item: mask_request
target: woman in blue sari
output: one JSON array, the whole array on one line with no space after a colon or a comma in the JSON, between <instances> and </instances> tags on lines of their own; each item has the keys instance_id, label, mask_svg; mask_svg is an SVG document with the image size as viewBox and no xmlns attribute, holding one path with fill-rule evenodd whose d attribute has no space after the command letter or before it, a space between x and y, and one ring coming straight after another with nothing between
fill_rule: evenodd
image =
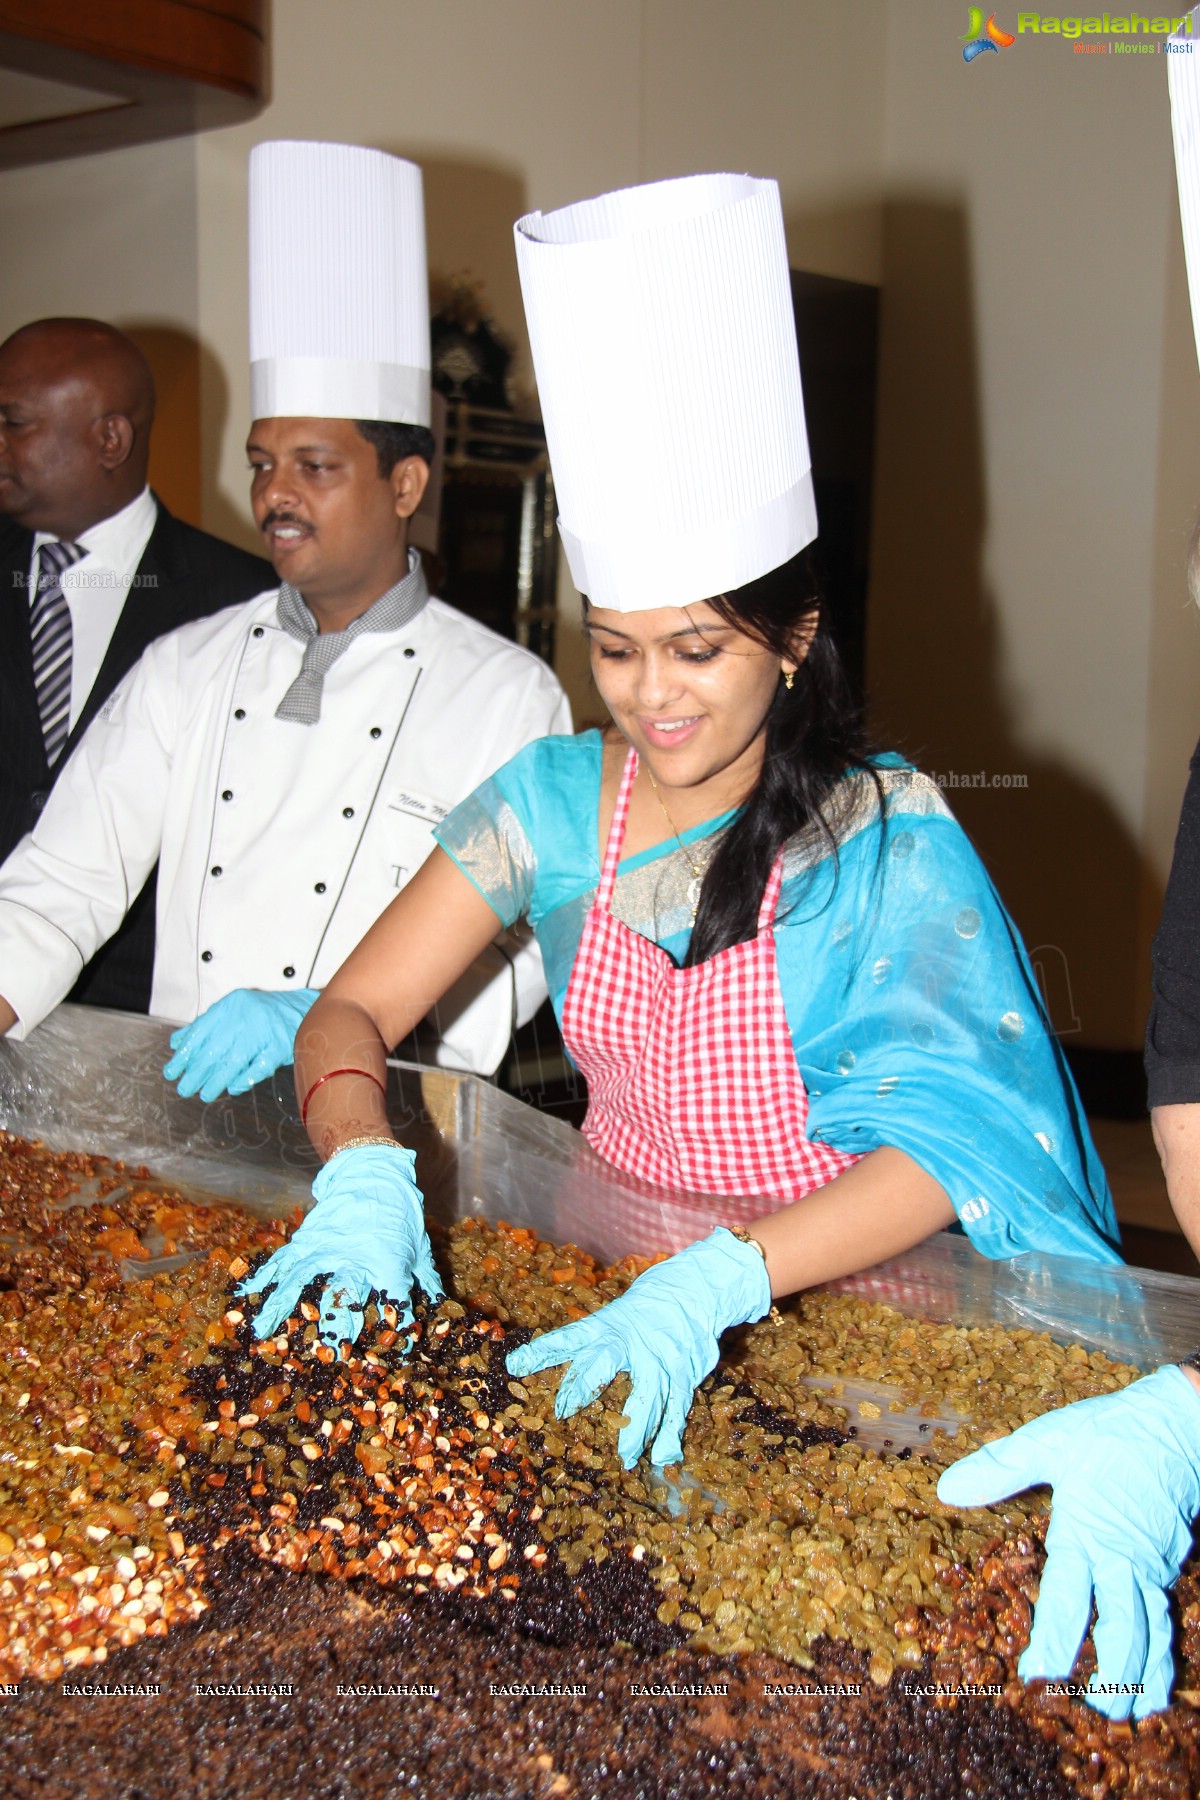
<instances>
[{"instance_id":1,"label":"woman in blue sari","mask_svg":"<svg viewBox=\"0 0 1200 1800\"><path fill-rule=\"evenodd\" d=\"M394 1140L383 1101L385 1055L505 924L527 918L537 935L567 1048L588 1081L587 1135L600 1155L631 1176L707 1197L712 1233L644 1274L611 1306L513 1353L514 1373L569 1361L556 1404L563 1415L592 1400L622 1368L634 1377L619 1453L675 1461L694 1387L715 1364L722 1330L765 1315L772 1298L876 1264L957 1220L986 1256L1041 1250L1118 1261L1112 1201L1019 938L977 857L933 785L896 756L872 754L846 687L806 552L817 532L778 189L773 183L722 175L662 183L519 222L518 252L567 552L584 609L593 677L613 721L607 732L529 746L440 825L437 849L313 1006L296 1040L297 1089L310 1134L324 1160L313 1209L288 1246L252 1277L252 1292L275 1286L256 1321L263 1335L288 1314L307 1280L329 1275L321 1312L327 1339L353 1338L370 1292L439 1294L410 1154Z\"/></svg>"},{"instance_id":2,"label":"woman in blue sari","mask_svg":"<svg viewBox=\"0 0 1200 1800\"><path fill-rule=\"evenodd\" d=\"M281 1279L260 1329L291 1309L302 1254L308 1277L329 1271L353 1303L336 1308L332 1337L354 1336L352 1311L373 1287L407 1295L415 1268L376 1267L389 1241L393 1185L429 1291L434 1284L407 1153L394 1144L382 1100L385 1054L500 928L524 917L535 929L567 1047L589 1080L588 1134L599 1153L633 1176L712 1197L713 1236L643 1276L620 1305L650 1290L668 1350L682 1329L654 1291L690 1271L697 1290L683 1310L704 1323L703 1343L622 1434L621 1452L633 1461L651 1436L659 1462L678 1454L678 1430L721 1328L766 1311L775 1296L871 1266L958 1219L980 1252L997 1258L1037 1249L1116 1262L1116 1226L1107 1184L1020 940L979 859L933 783L894 755L867 752L803 558L713 601L630 613L588 608L592 668L616 726L530 745L436 828L439 847L326 989L297 1040L297 1084L312 1139L325 1157L316 1207L270 1274ZM523 1352L526 1369L601 1329L615 1306ZM773 877L778 889L769 921L760 914Z\"/></svg>"}]
</instances>

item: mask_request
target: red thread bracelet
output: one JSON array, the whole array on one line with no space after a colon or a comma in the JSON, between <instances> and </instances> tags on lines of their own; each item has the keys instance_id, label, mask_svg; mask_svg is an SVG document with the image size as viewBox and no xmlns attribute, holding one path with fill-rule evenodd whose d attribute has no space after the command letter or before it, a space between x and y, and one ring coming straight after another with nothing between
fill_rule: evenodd
<instances>
[{"instance_id":1,"label":"red thread bracelet","mask_svg":"<svg viewBox=\"0 0 1200 1800\"><path fill-rule=\"evenodd\" d=\"M306 1127L308 1109L313 1096L322 1085L335 1077L351 1074L360 1076L373 1082L386 1097L386 1083L370 1072L354 1068L340 1068L327 1072L312 1083L301 1105L301 1123Z\"/></svg>"}]
</instances>

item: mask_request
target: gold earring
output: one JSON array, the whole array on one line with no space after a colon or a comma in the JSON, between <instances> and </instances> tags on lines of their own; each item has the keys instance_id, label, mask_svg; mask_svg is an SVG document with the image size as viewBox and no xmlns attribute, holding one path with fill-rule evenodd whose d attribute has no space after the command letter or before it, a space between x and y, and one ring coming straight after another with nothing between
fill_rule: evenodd
<instances>
[{"instance_id":1,"label":"gold earring","mask_svg":"<svg viewBox=\"0 0 1200 1800\"><path fill-rule=\"evenodd\" d=\"M782 671L785 687L788 692L792 692L794 681L794 671L785 669Z\"/></svg>"}]
</instances>

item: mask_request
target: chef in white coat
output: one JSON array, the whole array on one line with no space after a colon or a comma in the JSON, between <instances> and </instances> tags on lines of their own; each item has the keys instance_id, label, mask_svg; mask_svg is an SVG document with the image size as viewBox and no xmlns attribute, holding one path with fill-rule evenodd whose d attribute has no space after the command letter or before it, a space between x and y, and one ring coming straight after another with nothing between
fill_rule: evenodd
<instances>
[{"instance_id":1,"label":"chef in white coat","mask_svg":"<svg viewBox=\"0 0 1200 1800\"><path fill-rule=\"evenodd\" d=\"M291 1058L293 1033L319 990L433 849L432 825L530 740L570 729L569 708L554 676L540 660L428 595L419 557L406 538L429 476L429 340L421 171L381 152L338 145L269 142L251 153L251 504L282 586L152 643L85 735L37 824L0 869L0 1029L23 1037L64 997L85 962L115 929L158 860L157 944L150 1012L186 1022L167 1072L185 1093L241 1092ZM536 946L504 933L437 1010L438 1061L488 1074L497 1067L515 1024L530 1016L545 993Z\"/></svg>"}]
</instances>

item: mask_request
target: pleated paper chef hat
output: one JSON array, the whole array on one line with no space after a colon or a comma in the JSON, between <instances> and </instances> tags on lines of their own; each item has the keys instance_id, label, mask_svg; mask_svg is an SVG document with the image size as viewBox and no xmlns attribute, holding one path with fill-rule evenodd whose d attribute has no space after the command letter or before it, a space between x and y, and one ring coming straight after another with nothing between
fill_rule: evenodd
<instances>
[{"instance_id":1,"label":"pleated paper chef hat","mask_svg":"<svg viewBox=\"0 0 1200 1800\"><path fill-rule=\"evenodd\" d=\"M815 538L817 527L780 197L776 182L732 174L708 174L650 184L520 219L514 227L519 270L560 516L559 526L574 583L597 606L624 611L685 605L734 589L784 563Z\"/></svg>"},{"instance_id":2,"label":"pleated paper chef hat","mask_svg":"<svg viewBox=\"0 0 1200 1800\"><path fill-rule=\"evenodd\" d=\"M1200 357L1200 16L1193 12L1190 19L1191 32L1180 32L1171 41L1167 72L1168 76L1178 189L1195 344Z\"/></svg>"},{"instance_id":3,"label":"pleated paper chef hat","mask_svg":"<svg viewBox=\"0 0 1200 1800\"><path fill-rule=\"evenodd\" d=\"M373 149L321 142L275 141L257 145L249 157L251 411L254 418L291 417L358 418L428 426L430 419L430 339L422 177L416 165Z\"/></svg>"}]
</instances>

